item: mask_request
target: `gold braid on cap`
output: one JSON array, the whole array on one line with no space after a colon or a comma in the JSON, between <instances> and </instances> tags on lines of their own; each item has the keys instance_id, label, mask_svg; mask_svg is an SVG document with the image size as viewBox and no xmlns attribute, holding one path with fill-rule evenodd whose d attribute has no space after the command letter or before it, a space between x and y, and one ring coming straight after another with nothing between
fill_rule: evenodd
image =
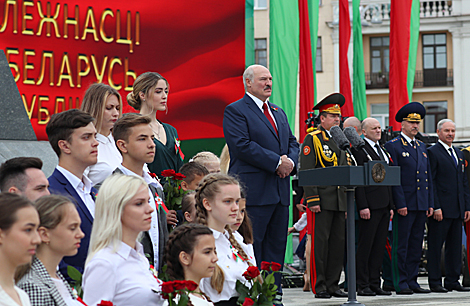
<instances>
[{"instance_id":1,"label":"gold braid on cap","mask_svg":"<svg viewBox=\"0 0 470 306\"><path fill-rule=\"evenodd\" d=\"M418 113L412 113L408 114L405 118L402 119L405 121L421 121L421 119L422 119L420 114Z\"/></svg>"}]
</instances>

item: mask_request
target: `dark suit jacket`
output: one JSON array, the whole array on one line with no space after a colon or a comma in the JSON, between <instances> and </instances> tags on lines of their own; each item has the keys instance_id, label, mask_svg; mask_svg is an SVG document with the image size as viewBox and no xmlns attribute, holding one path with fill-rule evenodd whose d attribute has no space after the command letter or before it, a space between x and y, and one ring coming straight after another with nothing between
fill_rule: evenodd
<instances>
[{"instance_id":1,"label":"dark suit jacket","mask_svg":"<svg viewBox=\"0 0 470 306\"><path fill-rule=\"evenodd\" d=\"M428 150L431 167L432 176L434 191L434 205L435 209L442 209L443 218L457 218L464 219L464 211L470 211L470 195L465 167L464 155L460 150L454 149L458 159L458 167L455 166L455 161L441 143L438 142Z\"/></svg>"},{"instance_id":2,"label":"dark suit jacket","mask_svg":"<svg viewBox=\"0 0 470 306\"><path fill-rule=\"evenodd\" d=\"M426 145L422 142L416 139L416 150L411 146L401 134L385 144L385 148L391 156L393 166L400 166L401 170L401 185L392 187L394 203L397 209L406 208L410 211L426 211L430 208L434 208L433 199L433 189L431 171Z\"/></svg>"},{"instance_id":3,"label":"dark suit jacket","mask_svg":"<svg viewBox=\"0 0 470 306\"><path fill-rule=\"evenodd\" d=\"M169 234L167 226L166 214L162 208L157 207L158 222L159 232L159 252L158 256L159 262L159 266L155 268L160 272L163 265L163 258L165 246L168 240ZM151 265L154 265L154 252L151 239L148 232L144 232L141 242L143 246L145 254L148 254L150 258L148 258ZM163 200L164 198L163 190L158 189L151 185L148 185L153 195L158 194ZM116 168L113 172L113 174L123 174L119 168Z\"/></svg>"},{"instance_id":4,"label":"dark suit jacket","mask_svg":"<svg viewBox=\"0 0 470 306\"><path fill-rule=\"evenodd\" d=\"M52 194L57 194L65 196L71 199L76 206L78 212L81 219L81 229L85 235L81 241L81 245L76 255L64 257L59 266L60 268L60 272L69 280L66 266L71 265L83 274L85 262L87 257L93 221L93 218L88 209L74 188L62 173L56 169L48 179L50 185L49 189ZM92 187L91 192L92 197L94 201L97 193L96 189Z\"/></svg>"},{"instance_id":5,"label":"dark suit jacket","mask_svg":"<svg viewBox=\"0 0 470 306\"><path fill-rule=\"evenodd\" d=\"M276 105L269 103L274 118L277 124L279 137L264 114L258 107L251 97L246 94L243 98L227 106L224 113L223 126L225 138L228 145L230 156L229 173L236 174L247 187L247 205L257 206L280 203L286 206L290 205L290 181L289 177L282 179L275 173L281 155L287 155L294 163L294 168L291 175L296 173L299 151L299 145L295 137L292 133L284 111Z\"/></svg>"},{"instance_id":6,"label":"dark suit jacket","mask_svg":"<svg viewBox=\"0 0 470 306\"><path fill-rule=\"evenodd\" d=\"M392 210L394 207L393 203L392 190L390 186L369 186L367 187L357 187L355 190L355 198L358 211L368 208L372 210L373 209L378 209L387 207ZM358 166L363 165L369 161L367 155L361 150L355 150L353 147L351 150L356 160ZM368 152L369 156L374 160L380 160L374 148L371 147L369 143L366 140L364 149Z\"/></svg>"}]
</instances>

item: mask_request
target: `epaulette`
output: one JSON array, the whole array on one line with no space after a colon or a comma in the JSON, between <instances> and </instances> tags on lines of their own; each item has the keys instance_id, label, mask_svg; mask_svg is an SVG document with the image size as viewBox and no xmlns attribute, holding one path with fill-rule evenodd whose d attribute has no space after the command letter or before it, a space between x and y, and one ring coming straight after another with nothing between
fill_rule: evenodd
<instances>
[{"instance_id":1,"label":"epaulette","mask_svg":"<svg viewBox=\"0 0 470 306\"><path fill-rule=\"evenodd\" d=\"M312 136L316 135L321 133L321 130L316 130L310 133L308 133Z\"/></svg>"},{"instance_id":2,"label":"epaulette","mask_svg":"<svg viewBox=\"0 0 470 306\"><path fill-rule=\"evenodd\" d=\"M468 147L467 147L461 150L466 150L470 152L470 146Z\"/></svg>"},{"instance_id":3,"label":"epaulette","mask_svg":"<svg viewBox=\"0 0 470 306\"><path fill-rule=\"evenodd\" d=\"M390 140L390 142L394 142L398 140L398 138L393 138L395 139Z\"/></svg>"},{"instance_id":4,"label":"epaulette","mask_svg":"<svg viewBox=\"0 0 470 306\"><path fill-rule=\"evenodd\" d=\"M425 143L421 141L422 140L416 139L418 143L423 144Z\"/></svg>"}]
</instances>

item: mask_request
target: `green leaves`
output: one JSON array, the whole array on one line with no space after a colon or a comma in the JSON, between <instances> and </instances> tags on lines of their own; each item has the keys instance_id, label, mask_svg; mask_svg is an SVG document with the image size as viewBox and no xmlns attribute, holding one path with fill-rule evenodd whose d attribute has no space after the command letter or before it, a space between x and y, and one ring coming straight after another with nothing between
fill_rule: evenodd
<instances>
[{"instance_id":1,"label":"green leaves","mask_svg":"<svg viewBox=\"0 0 470 306\"><path fill-rule=\"evenodd\" d=\"M244 283L237 280L236 286L236 290L240 295L237 301L237 305L243 305L245 298L251 298L254 302L253 306L273 306L273 301L277 293L278 286L274 284L275 280L274 273L280 273L276 271L270 272L262 270L260 276L262 280L261 283L258 277L248 280L249 283L251 283L251 287L249 287Z\"/></svg>"},{"instance_id":2,"label":"green leaves","mask_svg":"<svg viewBox=\"0 0 470 306\"><path fill-rule=\"evenodd\" d=\"M82 274L74 267L70 265L68 265L67 268L67 272L69 276L74 282L73 287L77 292L78 296L81 298L83 297L82 280Z\"/></svg>"}]
</instances>

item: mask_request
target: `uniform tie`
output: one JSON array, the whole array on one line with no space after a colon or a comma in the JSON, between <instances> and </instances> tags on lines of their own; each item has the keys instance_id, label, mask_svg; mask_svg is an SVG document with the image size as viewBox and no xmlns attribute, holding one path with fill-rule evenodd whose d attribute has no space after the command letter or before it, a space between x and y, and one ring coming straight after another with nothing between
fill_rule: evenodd
<instances>
[{"instance_id":1,"label":"uniform tie","mask_svg":"<svg viewBox=\"0 0 470 306\"><path fill-rule=\"evenodd\" d=\"M375 147L377 151L377 155L378 154L380 160L384 161L385 160L383 156L379 145L378 145L376 142Z\"/></svg>"},{"instance_id":2,"label":"uniform tie","mask_svg":"<svg viewBox=\"0 0 470 306\"><path fill-rule=\"evenodd\" d=\"M454 156L452 148L451 147L447 150L449 150L450 154L452 157L454 161L456 168L458 165L458 163L456 157Z\"/></svg>"},{"instance_id":3,"label":"uniform tie","mask_svg":"<svg viewBox=\"0 0 470 306\"><path fill-rule=\"evenodd\" d=\"M278 136L278 132L274 121L271 115L268 110L267 102L264 102L262 108L263 108L263 112L266 117L271 124L275 131Z\"/></svg>"},{"instance_id":4,"label":"uniform tie","mask_svg":"<svg viewBox=\"0 0 470 306\"><path fill-rule=\"evenodd\" d=\"M413 148L416 149L415 145L415 141L413 139L410 143Z\"/></svg>"}]
</instances>

